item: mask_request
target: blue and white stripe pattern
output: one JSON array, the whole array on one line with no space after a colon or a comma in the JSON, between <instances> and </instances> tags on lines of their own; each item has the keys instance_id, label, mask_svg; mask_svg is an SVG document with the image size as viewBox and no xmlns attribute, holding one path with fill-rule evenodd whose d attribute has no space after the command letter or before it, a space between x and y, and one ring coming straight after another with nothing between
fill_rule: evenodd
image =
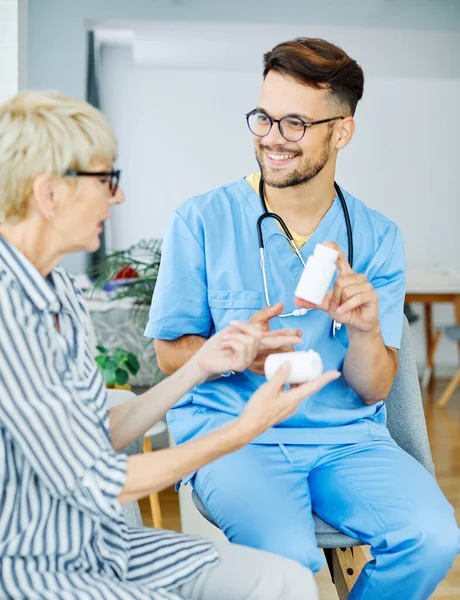
<instances>
[{"instance_id":1,"label":"blue and white stripe pattern","mask_svg":"<svg viewBox=\"0 0 460 600\"><path fill-rule=\"evenodd\" d=\"M88 344L88 319L81 295L70 276L58 267L48 279L43 278L33 265L17 250L0 238L0 598L35 599L177 599L174 589L194 577L204 568L219 561L217 552L210 541L177 533L143 528L136 529L127 527L117 498L127 478L127 456L114 451L111 441L105 388ZM55 323L56 314L59 322L59 333Z\"/></svg>"}]
</instances>

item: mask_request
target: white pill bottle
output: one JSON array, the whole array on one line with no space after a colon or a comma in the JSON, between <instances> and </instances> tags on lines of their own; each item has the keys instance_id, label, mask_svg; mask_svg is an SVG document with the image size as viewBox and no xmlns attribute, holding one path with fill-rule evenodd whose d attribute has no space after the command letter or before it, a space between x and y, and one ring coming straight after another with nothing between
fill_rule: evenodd
<instances>
[{"instance_id":1,"label":"white pill bottle","mask_svg":"<svg viewBox=\"0 0 460 600\"><path fill-rule=\"evenodd\" d=\"M323 373L323 365L320 355L315 351L311 349L307 351L298 351L287 353L278 353L269 355L265 361L265 377L270 380L282 364L289 362L291 365L291 370L286 383L291 384L298 384L315 379Z\"/></svg>"},{"instance_id":2,"label":"white pill bottle","mask_svg":"<svg viewBox=\"0 0 460 600\"><path fill-rule=\"evenodd\" d=\"M295 296L316 305L321 305L328 290L337 268L336 262L340 252L322 244L317 244L312 255L308 258L295 292Z\"/></svg>"}]
</instances>

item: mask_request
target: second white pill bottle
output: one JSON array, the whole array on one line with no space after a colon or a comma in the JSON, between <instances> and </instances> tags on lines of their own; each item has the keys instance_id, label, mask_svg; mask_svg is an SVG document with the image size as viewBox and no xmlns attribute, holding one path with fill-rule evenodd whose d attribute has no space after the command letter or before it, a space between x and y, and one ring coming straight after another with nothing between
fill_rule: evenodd
<instances>
[{"instance_id":1,"label":"second white pill bottle","mask_svg":"<svg viewBox=\"0 0 460 600\"><path fill-rule=\"evenodd\" d=\"M266 379L270 380L283 363L289 362L291 365L291 370L286 383L290 384L294 383L298 384L313 380L320 376L323 371L323 365L320 355L312 349L305 351L298 351L286 353L281 353L271 354L266 358L264 367Z\"/></svg>"},{"instance_id":2,"label":"second white pill bottle","mask_svg":"<svg viewBox=\"0 0 460 600\"><path fill-rule=\"evenodd\" d=\"M312 255L308 258L295 292L295 296L316 305L321 305L328 290L336 271L336 262L340 252L322 244L317 244Z\"/></svg>"}]
</instances>

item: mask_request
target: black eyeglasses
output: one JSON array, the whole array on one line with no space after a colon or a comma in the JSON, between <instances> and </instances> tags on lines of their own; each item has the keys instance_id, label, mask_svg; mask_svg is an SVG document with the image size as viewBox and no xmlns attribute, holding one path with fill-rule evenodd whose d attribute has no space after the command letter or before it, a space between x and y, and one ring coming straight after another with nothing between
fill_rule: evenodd
<instances>
[{"instance_id":1,"label":"black eyeglasses","mask_svg":"<svg viewBox=\"0 0 460 600\"><path fill-rule=\"evenodd\" d=\"M308 122L297 116L287 116L280 119L276 119L271 117L264 112L255 109L245 115L248 126L251 132L258 137L266 137L270 132L274 123L278 123L279 130L282 136L288 141L297 142L301 140L305 134L306 129L311 126L326 123L345 118L344 116L336 116L331 118Z\"/></svg>"},{"instance_id":2,"label":"black eyeglasses","mask_svg":"<svg viewBox=\"0 0 460 600\"><path fill-rule=\"evenodd\" d=\"M101 181L105 183L109 183L109 187L112 197L116 195L121 174L121 170L103 171L99 172L89 171L68 170L64 174L65 177L98 177Z\"/></svg>"}]
</instances>

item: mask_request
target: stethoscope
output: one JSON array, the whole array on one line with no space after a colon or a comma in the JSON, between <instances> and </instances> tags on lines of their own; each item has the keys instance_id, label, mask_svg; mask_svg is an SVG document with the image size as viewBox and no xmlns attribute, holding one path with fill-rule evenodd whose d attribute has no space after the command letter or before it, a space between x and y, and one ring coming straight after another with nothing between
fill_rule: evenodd
<instances>
[{"instance_id":1,"label":"stethoscope","mask_svg":"<svg viewBox=\"0 0 460 600\"><path fill-rule=\"evenodd\" d=\"M268 290L265 262L265 252L262 228L263 221L268 218L272 218L276 220L282 229L289 244L299 259L305 269L305 262L298 249L290 232L283 219L275 213L269 212L266 205L264 187L264 180L261 176L259 187L259 194L262 206L264 212L259 217L257 221L257 228L260 256L260 261L262 272L265 297L267 306L271 306ZM353 237L351 223L348 208L344 197L342 191L336 182L334 182L334 187L341 204L344 215L347 230L348 250L348 261L351 267L353 267ZM289 313L279 315L280 318L303 316L312 309L298 308ZM334 338L337 331L341 328L342 324L334 320L332 327L332 334Z\"/></svg>"}]
</instances>

